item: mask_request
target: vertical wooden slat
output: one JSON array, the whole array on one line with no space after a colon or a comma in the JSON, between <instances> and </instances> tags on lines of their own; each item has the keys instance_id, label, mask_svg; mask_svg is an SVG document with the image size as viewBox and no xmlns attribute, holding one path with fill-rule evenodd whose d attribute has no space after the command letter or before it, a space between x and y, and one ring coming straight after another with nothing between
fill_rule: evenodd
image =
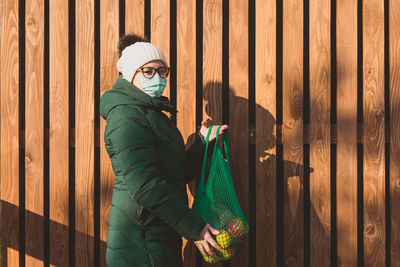
<instances>
[{"instance_id":1,"label":"vertical wooden slat","mask_svg":"<svg viewBox=\"0 0 400 267\"><path fill-rule=\"evenodd\" d=\"M204 109L203 118L205 120L209 119L213 121L214 124L222 124L222 1L210 0L203 0L203 99L204 97L203 105Z\"/></svg>"},{"instance_id":2,"label":"vertical wooden slat","mask_svg":"<svg viewBox=\"0 0 400 267\"><path fill-rule=\"evenodd\" d=\"M68 15L68 1L49 1L50 16L49 21L51 26L49 38L50 48L50 68L49 110L50 114L49 145L49 159L50 201L49 205L50 231L50 262L55 265L60 266L68 266L69 248L68 232L69 220L69 194L68 189L69 185L69 109L68 52Z\"/></svg>"},{"instance_id":3,"label":"vertical wooden slat","mask_svg":"<svg viewBox=\"0 0 400 267\"><path fill-rule=\"evenodd\" d=\"M364 124L363 131L364 153L363 157L364 175L363 181L364 201L364 264L367 266L385 266L385 260L385 157L384 152L385 146L384 117L385 110L384 105L384 4L383 0L367 0L363 2L363 102Z\"/></svg>"},{"instance_id":4,"label":"vertical wooden slat","mask_svg":"<svg viewBox=\"0 0 400 267\"><path fill-rule=\"evenodd\" d=\"M339 0L337 3L336 34L337 64L336 68L337 72L337 152L336 150L337 161L336 165L337 181L337 245L338 261L344 266L356 266L357 262L357 0Z\"/></svg>"},{"instance_id":5,"label":"vertical wooden slat","mask_svg":"<svg viewBox=\"0 0 400 267\"><path fill-rule=\"evenodd\" d=\"M19 266L19 259L18 255L19 243L19 175L19 148L19 53L19 1L6 0L1 2L1 41L0 68L1 74L0 87L1 115L0 128L1 132L0 147L0 167L1 181L0 179L1 199L1 266Z\"/></svg>"},{"instance_id":6,"label":"vertical wooden slat","mask_svg":"<svg viewBox=\"0 0 400 267\"><path fill-rule=\"evenodd\" d=\"M310 139L310 166L313 170L310 174L310 266L330 266L330 235L331 225L330 214L331 210L330 177L330 84L331 80L330 41L330 16L331 8L329 0L322 0L317 3L310 3L310 35L309 39L310 46L309 50L310 60L310 129L309 133Z\"/></svg>"},{"instance_id":7,"label":"vertical wooden slat","mask_svg":"<svg viewBox=\"0 0 400 267\"><path fill-rule=\"evenodd\" d=\"M303 263L303 240L304 236L303 229L303 115L303 28L303 1L299 0L292 0L283 2L283 61L282 65L283 111L283 119L282 132L283 136L284 182L284 261L287 266L301 266Z\"/></svg>"},{"instance_id":8,"label":"vertical wooden slat","mask_svg":"<svg viewBox=\"0 0 400 267\"><path fill-rule=\"evenodd\" d=\"M391 266L400 266L400 123L399 125L400 117L400 7L396 1L389 1L389 53L390 75L390 214L391 218L390 253L390 262Z\"/></svg>"},{"instance_id":9,"label":"vertical wooden slat","mask_svg":"<svg viewBox=\"0 0 400 267\"><path fill-rule=\"evenodd\" d=\"M236 156L231 158L230 162L232 170L232 177L241 208L246 218L249 218L249 198L248 194L249 186L249 128L248 77L248 13L248 1L235 1L231 0L229 3L229 95L229 109L230 138L231 142L230 149L231 154ZM230 261L230 266L248 266L248 239L245 239L242 243L237 251L235 257Z\"/></svg>"},{"instance_id":10,"label":"vertical wooden slat","mask_svg":"<svg viewBox=\"0 0 400 267\"><path fill-rule=\"evenodd\" d=\"M194 71L196 68L196 6L195 2L191 1L178 0L177 3L177 108L179 112L177 114L177 126L180 130L187 146L191 145L196 135L196 72ZM196 256L196 249L194 245L183 238L183 246L182 250L183 266L191 267L195 266ZM196 191L196 181L193 181L187 185L187 191L190 208Z\"/></svg>"},{"instance_id":11,"label":"vertical wooden slat","mask_svg":"<svg viewBox=\"0 0 400 267\"><path fill-rule=\"evenodd\" d=\"M75 256L76 266L92 266L94 253L93 239L94 231L94 222L93 218L94 214L94 0L86 0L82 1L76 1L75 11L76 26L75 33L76 37L75 80L75 179L75 197L76 239Z\"/></svg>"},{"instance_id":12,"label":"vertical wooden slat","mask_svg":"<svg viewBox=\"0 0 400 267\"><path fill-rule=\"evenodd\" d=\"M256 266L276 266L276 0L257 0L255 9L256 25L255 79L256 101L256 207L249 207L256 209Z\"/></svg>"},{"instance_id":13,"label":"vertical wooden slat","mask_svg":"<svg viewBox=\"0 0 400 267\"><path fill-rule=\"evenodd\" d=\"M222 123L222 1L214 0L203 0L203 79L203 120L210 120L211 124L217 125ZM222 266L221 263L212 264L210 265L203 261L203 266ZM197 12L201 12L199 9Z\"/></svg>"},{"instance_id":14,"label":"vertical wooden slat","mask_svg":"<svg viewBox=\"0 0 400 267\"><path fill-rule=\"evenodd\" d=\"M25 221L26 241L26 253L32 257L26 257L26 266L39 266L44 259L43 218L44 206L43 199L44 163L44 88L43 80L44 62L44 1L40 0L35 0L26 2L25 19L26 42L25 67L26 78L25 81L25 198L26 216ZM40 216L28 216L33 213Z\"/></svg>"},{"instance_id":15,"label":"vertical wooden slat","mask_svg":"<svg viewBox=\"0 0 400 267\"><path fill-rule=\"evenodd\" d=\"M118 59L118 54L117 50L119 26L119 0L115 0L111 1L107 0L102 0L100 3L100 59L100 95L102 95L105 91L110 90L118 77L118 72L116 69L116 63ZM108 227L108 222L111 205L113 186L115 182L115 176L112 169L110 159L105 148L104 139L104 132L106 124L106 120L100 119L100 175L100 235L101 247L100 255L101 259L100 262L101 266L106 266L105 258Z\"/></svg>"},{"instance_id":16,"label":"vertical wooden slat","mask_svg":"<svg viewBox=\"0 0 400 267\"><path fill-rule=\"evenodd\" d=\"M140 35L144 35L145 26L145 22L144 13L145 15L144 7L145 3L144 5L145 0L125 0L125 32L128 33L134 33Z\"/></svg>"},{"instance_id":17,"label":"vertical wooden slat","mask_svg":"<svg viewBox=\"0 0 400 267\"><path fill-rule=\"evenodd\" d=\"M170 1L164 0L160 0L156 1L151 1L151 43L157 46L164 54L166 58L169 65L170 65ZM163 96L170 97L170 75L167 78L167 84L163 92Z\"/></svg>"}]
</instances>

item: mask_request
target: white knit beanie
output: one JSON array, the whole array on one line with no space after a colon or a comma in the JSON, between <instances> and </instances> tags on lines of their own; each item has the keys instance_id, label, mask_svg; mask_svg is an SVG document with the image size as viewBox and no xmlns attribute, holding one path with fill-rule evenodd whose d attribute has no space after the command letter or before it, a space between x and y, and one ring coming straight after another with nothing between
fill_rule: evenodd
<instances>
[{"instance_id":1,"label":"white knit beanie","mask_svg":"<svg viewBox=\"0 0 400 267\"><path fill-rule=\"evenodd\" d=\"M159 60L163 61L166 66L169 67L166 59L163 53L159 48L152 44L148 42L137 42L129 46L124 49L121 56L117 62L117 70L122 73L123 77L130 82L131 82L134 75L137 69L149 62L155 60Z\"/></svg>"}]
</instances>

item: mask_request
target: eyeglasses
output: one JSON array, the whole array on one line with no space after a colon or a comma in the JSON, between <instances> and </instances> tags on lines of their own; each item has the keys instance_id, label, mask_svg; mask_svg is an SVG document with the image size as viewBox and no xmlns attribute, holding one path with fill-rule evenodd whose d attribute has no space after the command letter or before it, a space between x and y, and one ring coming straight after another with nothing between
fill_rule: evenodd
<instances>
[{"instance_id":1,"label":"eyeglasses","mask_svg":"<svg viewBox=\"0 0 400 267\"><path fill-rule=\"evenodd\" d=\"M156 72L161 76L159 77L165 78L168 76L169 72L170 69L167 67L161 67L157 69L156 69L152 67L142 67L137 70L142 72L144 77L149 79L153 78Z\"/></svg>"}]
</instances>

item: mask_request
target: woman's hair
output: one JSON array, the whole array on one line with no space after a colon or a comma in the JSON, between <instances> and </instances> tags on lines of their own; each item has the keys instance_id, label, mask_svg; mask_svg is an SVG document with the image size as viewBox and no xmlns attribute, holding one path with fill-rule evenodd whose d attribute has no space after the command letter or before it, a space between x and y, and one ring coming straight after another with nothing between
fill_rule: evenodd
<instances>
[{"instance_id":1,"label":"woman's hair","mask_svg":"<svg viewBox=\"0 0 400 267\"><path fill-rule=\"evenodd\" d=\"M122 52L126 47L131 45L137 42L149 42L148 38L138 35L131 33L133 34L130 34L122 35L119 40L118 47L119 56L121 56Z\"/></svg>"}]
</instances>

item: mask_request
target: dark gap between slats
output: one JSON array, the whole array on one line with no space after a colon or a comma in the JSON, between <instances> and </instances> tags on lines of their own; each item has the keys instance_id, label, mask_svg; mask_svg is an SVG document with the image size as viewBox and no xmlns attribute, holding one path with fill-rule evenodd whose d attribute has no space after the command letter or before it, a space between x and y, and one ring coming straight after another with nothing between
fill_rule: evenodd
<instances>
[{"instance_id":1,"label":"dark gap between slats","mask_svg":"<svg viewBox=\"0 0 400 267\"><path fill-rule=\"evenodd\" d=\"M255 48L256 50L255 41L255 30L256 26L255 13L255 0L249 0L248 5L248 53L249 57L248 66L248 75L249 79L248 84L248 89L249 103L248 107L249 117L248 115L250 131L254 136L249 135L250 140L249 149L249 217L249 244L248 248L249 262L248 261L249 266L256 266L256 212L257 214L256 205L256 148L254 135L255 133L256 113L255 102Z\"/></svg>"},{"instance_id":2,"label":"dark gap between slats","mask_svg":"<svg viewBox=\"0 0 400 267\"><path fill-rule=\"evenodd\" d=\"M358 266L364 266L364 236L363 203L363 143L358 142L357 145L357 209L357 257ZM357 125L363 124L363 25L362 14L363 16L362 7L362 0L358 0L357 5ZM362 130L357 126L357 137L362 136Z\"/></svg>"},{"instance_id":3,"label":"dark gap between slats","mask_svg":"<svg viewBox=\"0 0 400 267\"><path fill-rule=\"evenodd\" d=\"M125 34L125 0L119 0L119 37L120 37Z\"/></svg>"},{"instance_id":4,"label":"dark gap between slats","mask_svg":"<svg viewBox=\"0 0 400 267\"><path fill-rule=\"evenodd\" d=\"M75 126L75 46L75 1L69 1L68 6L69 11L68 20L69 28L68 32L69 44L68 56L69 94L69 128L74 130ZM74 267L75 265L75 148L71 146L69 148L69 217L69 266ZM69 144L72 144L73 135L69 134Z\"/></svg>"},{"instance_id":5,"label":"dark gap between slats","mask_svg":"<svg viewBox=\"0 0 400 267\"><path fill-rule=\"evenodd\" d=\"M386 213L385 222L386 235L385 238L385 256L386 266L389 267L390 265L390 254L391 248L390 244L391 238L391 229L390 196L390 92L389 94L390 86L390 66L389 61L390 57L389 36L389 0L384 0L384 72L385 78L384 83L384 94L385 116L385 197L385 215Z\"/></svg>"},{"instance_id":6,"label":"dark gap between slats","mask_svg":"<svg viewBox=\"0 0 400 267\"><path fill-rule=\"evenodd\" d=\"M196 0L196 125L200 127L203 117L203 0ZM202 267L202 257L196 248L196 267Z\"/></svg>"},{"instance_id":7,"label":"dark gap between slats","mask_svg":"<svg viewBox=\"0 0 400 267\"><path fill-rule=\"evenodd\" d=\"M95 0L94 7L94 75L94 119L95 129L100 128L99 104L100 100L100 45L101 47L100 38L100 0ZM93 261L94 266L100 266L100 147L95 146L93 147L94 157L94 257ZM100 143L98 132L95 130L94 133L94 137L95 143Z\"/></svg>"},{"instance_id":8,"label":"dark gap between slats","mask_svg":"<svg viewBox=\"0 0 400 267\"><path fill-rule=\"evenodd\" d=\"M277 126L276 138L277 142L276 149L276 247L276 267L284 266L283 252L284 244L284 218L283 214L284 202L283 171L283 155L282 134L281 130ZM283 24L283 2L278 0L276 2L276 124L281 126L282 122L282 67L282 46L283 42L282 38Z\"/></svg>"},{"instance_id":9,"label":"dark gap between slats","mask_svg":"<svg viewBox=\"0 0 400 267\"><path fill-rule=\"evenodd\" d=\"M49 212L49 135L44 134L44 138L43 142L44 146L43 150L44 152L44 187L43 194L44 206L44 221L43 225L44 241L44 266L49 266L50 262L50 235ZM48 131L50 127L49 126L50 115L49 110L49 47L49 0L44 1L44 75L43 79L44 83L44 132Z\"/></svg>"},{"instance_id":10,"label":"dark gap between slats","mask_svg":"<svg viewBox=\"0 0 400 267\"><path fill-rule=\"evenodd\" d=\"M231 89L229 86L229 0L223 0L222 7L222 13L223 11L222 18L222 124L229 124L229 115L230 111L229 106L229 99L230 97L229 92ZM230 266L230 260L226 261L222 261L222 267L226 267Z\"/></svg>"},{"instance_id":11,"label":"dark gap between slats","mask_svg":"<svg viewBox=\"0 0 400 267\"><path fill-rule=\"evenodd\" d=\"M176 107L177 103L177 0L171 0L170 3L170 100L171 104ZM176 113L172 113L171 119L175 126L177 121Z\"/></svg>"},{"instance_id":12,"label":"dark gap between slats","mask_svg":"<svg viewBox=\"0 0 400 267\"><path fill-rule=\"evenodd\" d=\"M303 127L303 133L307 133L309 132L304 130L309 128L310 114L309 110L310 108L310 97L309 74L309 4L309 0L304 0L303 5L303 15L304 13L303 22ZM304 244L304 266L310 266L310 175L309 171L310 155L310 144L303 143L303 165L303 181L304 195L303 210L304 214L303 218ZM308 140L309 142L308 134L304 134L303 139Z\"/></svg>"},{"instance_id":13,"label":"dark gap between slats","mask_svg":"<svg viewBox=\"0 0 400 267\"><path fill-rule=\"evenodd\" d=\"M20 0L19 3L19 129L21 134L21 130L25 130L25 0ZM19 139L20 150L19 159L19 255L20 267L25 266L25 148L22 148L22 142L20 142L26 138L23 137Z\"/></svg>"},{"instance_id":14,"label":"dark gap between slats","mask_svg":"<svg viewBox=\"0 0 400 267\"><path fill-rule=\"evenodd\" d=\"M145 0L144 10L145 14L144 15L145 23L144 28L145 38L146 36L150 43L151 41L151 0Z\"/></svg>"},{"instance_id":15,"label":"dark gap between slats","mask_svg":"<svg viewBox=\"0 0 400 267\"><path fill-rule=\"evenodd\" d=\"M336 56L336 0L332 0L331 3L331 23L330 21L331 31L330 35L331 39L331 95L330 93L331 101L331 109L330 114L331 132L330 136L331 142L330 164L331 190L331 227L330 231L331 235L330 246L330 263L332 267L337 267L337 220L336 187L336 143L332 142L335 140L336 142L336 127L334 128L331 126L336 125L337 111L337 82L336 63L337 65Z\"/></svg>"},{"instance_id":16,"label":"dark gap between slats","mask_svg":"<svg viewBox=\"0 0 400 267\"><path fill-rule=\"evenodd\" d=\"M222 20L222 124L229 124L229 92L231 89L229 86L229 0L223 0L222 13L223 11Z\"/></svg>"}]
</instances>

